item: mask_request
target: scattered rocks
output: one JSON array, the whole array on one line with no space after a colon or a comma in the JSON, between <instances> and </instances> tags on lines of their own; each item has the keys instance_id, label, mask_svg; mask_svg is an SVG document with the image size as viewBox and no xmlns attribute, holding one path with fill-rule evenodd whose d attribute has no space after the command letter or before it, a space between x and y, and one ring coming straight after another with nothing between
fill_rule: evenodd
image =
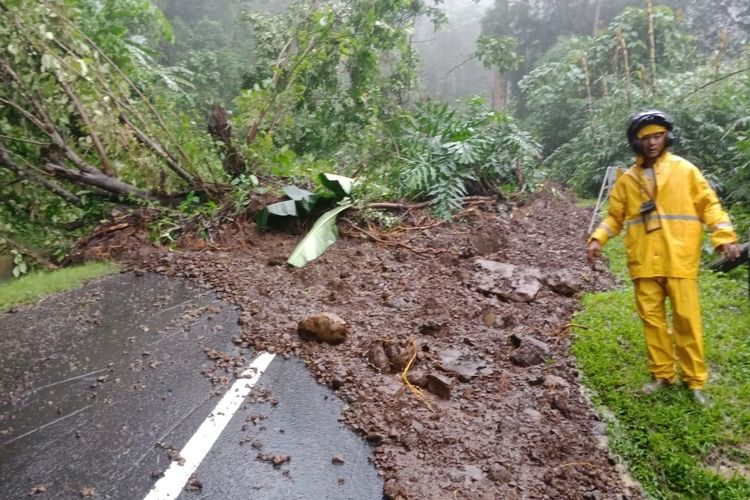
<instances>
[{"instance_id":1,"label":"scattered rocks","mask_svg":"<svg viewBox=\"0 0 750 500\"><path fill-rule=\"evenodd\" d=\"M240 323L244 331L233 344L238 349L267 350L304 358L320 381L336 389L346 404L342 419L373 445L372 460L383 478L385 498L465 498L469 500L537 498L583 498L587 492L601 492L604 498L642 499L642 494L624 482L593 434L594 413L579 391L569 351L569 331L559 327L568 323L577 303L569 296L610 286L614 281L601 267L593 269L586 262L578 226L586 214L568 199L546 191L508 205L491 201L492 212L471 204L449 224L433 222L417 210L404 213L402 227L384 235L383 241L408 243L409 247L378 244L344 235L324 256L301 270L280 265L294 242L287 234L261 234L246 226L235 241L231 236L220 242L226 252L179 249L158 265L165 271L181 267L240 307ZM304 320L312 309L325 312L333 303L348 327L330 339L347 347L333 349ZM411 359L408 381L428 392L425 401L405 387L399 376ZM554 465L579 462L584 456L593 474L570 467L555 472ZM228 364L215 369L214 376L233 378L234 365ZM274 455L267 453L258 458L274 465ZM227 252L245 248L251 240L253 251ZM283 466L283 455L277 455L276 466ZM138 263L138 268L153 269L153 265ZM227 361L219 355L214 363Z\"/></svg>"},{"instance_id":2,"label":"scattered rocks","mask_svg":"<svg viewBox=\"0 0 750 500\"><path fill-rule=\"evenodd\" d=\"M257 459L263 461L271 463L274 467L278 468L283 464L291 461L291 456L288 455L260 453L257 455Z\"/></svg>"}]
</instances>

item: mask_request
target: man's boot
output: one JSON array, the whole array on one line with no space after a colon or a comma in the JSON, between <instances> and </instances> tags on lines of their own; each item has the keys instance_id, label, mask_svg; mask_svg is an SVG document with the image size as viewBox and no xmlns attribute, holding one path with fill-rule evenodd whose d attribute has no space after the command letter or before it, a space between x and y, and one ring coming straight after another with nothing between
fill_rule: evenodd
<instances>
[{"instance_id":1,"label":"man's boot","mask_svg":"<svg viewBox=\"0 0 750 500\"><path fill-rule=\"evenodd\" d=\"M709 407L713 404L707 394L706 395L702 389L692 389L691 391L693 399L703 407Z\"/></svg>"},{"instance_id":2,"label":"man's boot","mask_svg":"<svg viewBox=\"0 0 750 500\"><path fill-rule=\"evenodd\" d=\"M648 395L673 385L673 382L667 379L658 378L651 381L651 382L644 384L641 388L641 392L646 395Z\"/></svg>"}]
</instances>

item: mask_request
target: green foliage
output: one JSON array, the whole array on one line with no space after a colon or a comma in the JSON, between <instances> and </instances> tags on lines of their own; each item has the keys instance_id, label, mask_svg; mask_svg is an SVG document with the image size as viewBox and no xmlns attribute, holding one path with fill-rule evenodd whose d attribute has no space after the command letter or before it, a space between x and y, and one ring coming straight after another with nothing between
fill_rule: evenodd
<instances>
[{"instance_id":1,"label":"green foliage","mask_svg":"<svg viewBox=\"0 0 750 500\"><path fill-rule=\"evenodd\" d=\"M120 269L113 263L90 263L85 265L60 269L55 271L35 272L14 280L0 284L0 311L4 311L18 305L34 301L43 296L68 290L79 287L84 281L108 274L116 273Z\"/></svg>"},{"instance_id":2,"label":"green foliage","mask_svg":"<svg viewBox=\"0 0 750 500\"><path fill-rule=\"evenodd\" d=\"M750 141L750 122L747 111L750 107L750 77L745 70L723 79L743 60L728 61L717 67L716 61L696 52L696 44L685 23L667 7L657 7L654 12L657 75L653 79L648 51L646 10L629 8L619 15L596 38L571 38L563 41L548 53L520 83L531 113L526 122L543 141L543 149L550 172L556 179L569 183L582 194L595 195L607 166L627 166L633 161L624 136L629 116L637 110L652 108L666 109L675 118L679 139L674 151L697 164L726 201L746 207L750 206Z\"/></svg>"},{"instance_id":3,"label":"green foliage","mask_svg":"<svg viewBox=\"0 0 750 500\"><path fill-rule=\"evenodd\" d=\"M437 12L422 1L379 0L375 1L358 0L353 2L328 2L317 5L300 4L281 15L274 16L257 14L246 17L257 35L257 70L251 73L254 78L248 82L249 88L235 101L241 121L250 128L251 157L255 152L255 143L270 137L276 147L287 146L298 155L312 154L317 157L334 154L348 142L356 138L364 126L374 120L384 119L405 101L415 79L414 57L409 38L414 20L421 15L437 16Z\"/></svg>"},{"instance_id":4,"label":"green foliage","mask_svg":"<svg viewBox=\"0 0 750 500\"><path fill-rule=\"evenodd\" d=\"M475 53L485 67L489 68L496 67L500 72L504 72L518 69L524 58L515 51L517 40L510 36L504 36L492 37L485 35L481 35L477 41L477 48Z\"/></svg>"},{"instance_id":5,"label":"green foliage","mask_svg":"<svg viewBox=\"0 0 750 500\"><path fill-rule=\"evenodd\" d=\"M172 40L171 28L161 12L147 0L103 1L78 0L74 1L48 0L30 3L7 3L3 16L10 22L0 24L0 103L0 149L7 156L0 164L0 221L11 238L31 249L44 249L55 258L63 255L72 238L80 236L80 232L68 232L67 227L90 227L104 217L113 204L167 198L176 191L205 187L204 182L224 179L224 172L212 142L191 117L177 112L175 104L186 101L178 74L154 62L158 45ZM161 151L145 146L134 126ZM167 168L166 155L178 168ZM122 124L122 115L133 124Z\"/></svg>"},{"instance_id":6,"label":"green foliage","mask_svg":"<svg viewBox=\"0 0 750 500\"><path fill-rule=\"evenodd\" d=\"M573 349L585 383L594 391L593 401L601 408L608 422L610 443L615 454L623 458L633 476L641 482L651 498L747 498L750 493L750 481L740 476L726 477L718 475L714 467L720 463L736 470L747 470L748 456L742 450L750 437L750 404L750 387L747 370L750 345L746 332L750 330L750 315L747 310L747 293L743 283L705 272L699 279L704 322L706 353L712 372L707 390L714 402L713 408L703 409L692 401L687 390L680 386L648 396L639 395L639 387L648 380L647 357L640 321L635 312L632 287L629 282L621 290L585 295L582 309L574 322L587 327L577 331ZM622 240L618 238L609 242L604 251L622 275L625 267Z\"/></svg>"},{"instance_id":7,"label":"green foliage","mask_svg":"<svg viewBox=\"0 0 750 500\"><path fill-rule=\"evenodd\" d=\"M458 111L445 104L429 102L418 105L413 115L408 115L398 137L402 166L387 173L387 179L400 195L407 198L426 198L433 202L434 211L441 217L447 218L461 207L461 198L474 191L482 192L504 183L515 183L519 189L526 189L533 180L539 148L530 135L519 129L508 116L501 112L487 110L481 100L473 99L466 110Z\"/></svg>"}]
</instances>

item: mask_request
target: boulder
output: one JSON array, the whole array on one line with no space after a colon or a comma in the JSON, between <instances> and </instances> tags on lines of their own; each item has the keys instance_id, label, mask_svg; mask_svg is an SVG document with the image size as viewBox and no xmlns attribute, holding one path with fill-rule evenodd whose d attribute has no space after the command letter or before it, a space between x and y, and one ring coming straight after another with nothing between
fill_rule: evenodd
<instances>
[{"instance_id":1,"label":"boulder","mask_svg":"<svg viewBox=\"0 0 750 500\"><path fill-rule=\"evenodd\" d=\"M306 340L315 340L332 344L338 344L344 341L348 333L348 324L340 317L334 313L322 312L311 316L299 322L297 329L299 336Z\"/></svg>"},{"instance_id":2,"label":"boulder","mask_svg":"<svg viewBox=\"0 0 750 500\"><path fill-rule=\"evenodd\" d=\"M495 295L506 301L523 302L529 302L535 299L542 286L542 275L540 269L517 266L512 264L482 259L477 259L475 263L477 271L474 277L475 286L481 292Z\"/></svg>"}]
</instances>

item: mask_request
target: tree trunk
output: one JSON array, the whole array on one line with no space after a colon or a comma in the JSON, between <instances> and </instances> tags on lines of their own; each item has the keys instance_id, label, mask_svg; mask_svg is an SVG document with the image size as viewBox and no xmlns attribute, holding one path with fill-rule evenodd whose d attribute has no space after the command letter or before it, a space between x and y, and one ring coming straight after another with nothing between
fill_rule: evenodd
<instances>
[{"instance_id":1,"label":"tree trunk","mask_svg":"<svg viewBox=\"0 0 750 500\"><path fill-rule=\"evenodd\" d=\"M191 185L198 184L202 184L201 180L195 178L190 174L167 153L160 145L150 138L130 121L124 114L120 114L119 120L130 129L134 134L139 142L147 147L153 152L164 160L171 170L181 178Z\"/></svg>"},{"instance_id":2,"label":"tree trunk","mask_svg":"<svg viewBox=\"0 0 750 500\"><path fill-rule=\"evenodd\" d=\"M653 4L652 0L646 0L648 16L648 31L649 47L651 70L651 77L652 95L655 96L657 92L656 79L656 64L655 45L654 22Z\"/></svg>"},{"instance_id":3,"label":"tree trunk","mask_svg":"<svg viewBox=\"0 0 750 500\"><path fill-rule=\"evenodd\" d=\"M232 130L231 125L228 121L226 113L223 107L218 104L214 104L208 120L208 130L214 140L223 144L223 148L225 155L223 159L223 166L225 170L233 179L246 171L246 164L232 143Z\"/></svg>"},{"instance_id":4,"label":"tree trunk","mask_svg":"<svg viewBox=\"0 0 750 500\"><path fill-rule=\"evenodd\" d=\"M599 25L601 21L600 17L601 7L601 0L594 0L594 13L592 29L592 36L596 36L599 29Z\"/></svg>"},{"instance_id":5,"label":"tree trunk","mask_svg":"<svg viewBox=\"0 0 750 500\"><path fill-rule=\"evenodd\" d=\"M494 68L494 73L492 95L492 109L497 111L505 109L507 102L507 80L498 68Z\"/></svg>"},{"instance_id":6,"label":"tree trunk","mask_svg":"<svg viewBox=\"0 0 750 500\"><path fill-rule=\"evenodd\" d=\"M100 172L82 172L74 171L53 163L46 163L44 169L45 171L56 176L68 179L77 183L96 187L103 190L123 197L130 196L134 196L146 200L158 200L156 197L116 178L110 177Z\"/></svg>"}]
</instances>

